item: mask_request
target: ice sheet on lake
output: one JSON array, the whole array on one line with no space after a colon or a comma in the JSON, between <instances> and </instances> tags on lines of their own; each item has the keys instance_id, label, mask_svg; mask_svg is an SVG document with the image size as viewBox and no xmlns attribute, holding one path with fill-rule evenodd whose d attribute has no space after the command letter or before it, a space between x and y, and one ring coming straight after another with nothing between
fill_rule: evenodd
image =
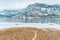
<instances>
[{"instance_id":1,"label":"ice sheet on lake","mask_svg":"<svg viewBox=\"0 0 60 40\"><path fill-rule=\"evenodd\" d=\"M40 28L44 29L45 28L49 28L60 29L60 25L52 23L23 23L13 22L15 23L11 22L0 22L0 29L4 28L8 28L21 27L29 27L36 28Z\"/></svg>"}]
</instances>

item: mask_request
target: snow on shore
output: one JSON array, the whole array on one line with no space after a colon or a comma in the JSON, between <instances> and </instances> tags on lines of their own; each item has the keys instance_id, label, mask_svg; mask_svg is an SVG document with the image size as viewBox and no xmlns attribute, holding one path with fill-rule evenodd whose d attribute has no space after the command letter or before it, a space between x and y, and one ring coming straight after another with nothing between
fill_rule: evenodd
<instances>
[{"instance_id":1,"label":"snow on shore","mask_svg":"<svg viewBox=\"0 0 60 40\"><path fill-rule=\"evenodd\" d=\"M50 28L59 29L60 31L60 25L53 23L20 23L14 22L16 23L10 22L0 22L0 29L4 28L8 28L21 27L27 27L38 28L42 28L42 29L46 28Z\"/></svg>"}]
</instances>

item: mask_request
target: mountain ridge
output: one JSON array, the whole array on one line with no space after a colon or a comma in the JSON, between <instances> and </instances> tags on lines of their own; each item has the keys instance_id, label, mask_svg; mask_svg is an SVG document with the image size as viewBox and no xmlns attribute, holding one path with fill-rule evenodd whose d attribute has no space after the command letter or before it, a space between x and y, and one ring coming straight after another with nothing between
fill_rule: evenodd
<instances>
[{"instance_id":1,"label":"mountain ridge","mask_svg":"<svg viewBox=\"0 0 60 40\"><path fill-rule=\"evenodd\" d=\"M60 5L57 4L53 5L49 5L42 3L36 3L32 4L29 4L25 9L15 10L8 10L8 9L4 11L1 12L0 10L0 15L4 16L4 17L8 16L6 17L11 16L17 16L15 15L22 16L20 15L27 17L25 16L30 16L34 17L37 16L37 17L42 15L42 16L46 15L44 16L50 15L51 17L52 14L56 15L60 15ZM10 12L9 13L9 11L10 11Z\"/></svg>"}]
</instances>

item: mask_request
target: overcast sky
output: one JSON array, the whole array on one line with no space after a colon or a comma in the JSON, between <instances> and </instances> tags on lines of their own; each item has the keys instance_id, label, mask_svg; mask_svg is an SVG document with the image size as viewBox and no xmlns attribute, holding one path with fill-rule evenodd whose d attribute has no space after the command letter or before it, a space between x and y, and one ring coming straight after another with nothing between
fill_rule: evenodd
<instances>
[{"instance_id":1,"label":"overcast sky","mask_svg":"<svg viewBox=\"0 0 60 40\"><path fill-rule=\"evenodd\" d=\"M49 5L54 4L60 4L60 0L0 0L0 10L5 9L18 9L25 8L27 5L32 4L37 2L40 3L51 4Z\"/></svg>"}]
</instances>

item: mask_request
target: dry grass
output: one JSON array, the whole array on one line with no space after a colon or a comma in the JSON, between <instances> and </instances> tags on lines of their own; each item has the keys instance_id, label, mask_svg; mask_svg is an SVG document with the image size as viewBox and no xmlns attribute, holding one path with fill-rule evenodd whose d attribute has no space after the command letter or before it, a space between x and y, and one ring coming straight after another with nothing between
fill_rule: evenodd
<instances>
[{"instance_id":1,"label":"dry grass","mask_svg":"<svg viewBox=\"0 0 60 40\"><path fill-rule=\"evenodd\" d=\"M60 30L51 30L47 29L43 30L44 29L31 28L10 28L8 29L0 30L0 40L60 40Z\"/></svg>"}]
</instances>

